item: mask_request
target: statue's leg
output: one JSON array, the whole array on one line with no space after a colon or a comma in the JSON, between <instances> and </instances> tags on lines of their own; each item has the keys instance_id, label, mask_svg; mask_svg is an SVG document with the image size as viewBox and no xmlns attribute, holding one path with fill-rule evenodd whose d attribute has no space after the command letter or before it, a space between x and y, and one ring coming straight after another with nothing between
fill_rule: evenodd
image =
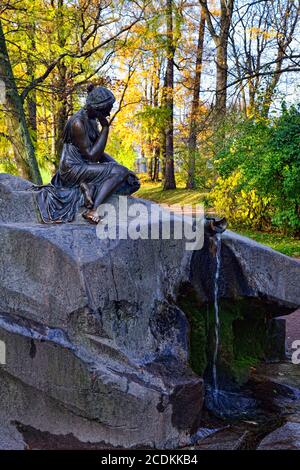
<instances>
[{"instance_id":1,"label":"statue's leg","mask_svg":"<svg viewBox=\"0 0 300 470\"><path fill-rule=\"evenodd\" d=\"M115 190L117 186L123 182L125 178L127 178L130 172L127 168L121 165L117 165L113 169L110 178L105 181L98 192L95 199L94 204L95 209L101 204L102 204L107 197Z\"/></svg>"},{"instance_id":2,"label":"statue's leg","mask_svg":"<svg viewBox=\"0 0 300 470\"><path fill-rule=\"evenodd\" d=\"M98 192L95 198L94 204L94 208L87 211L82 215L90 222L96 224L101 220L96 211L97 209L106 199L128 176L131 172L127 168L123 166L118 164L112 169L111 177L104 182Z\"/></svg>"},{"instance_id":3,"label":"statue's leg","mask_svg":"<svg viewBox=\"0 0 300 470\"><path fill-rule=\"evenodd\" d=\"M81 183L80 186L80 188L83 194L84 198L84 204L86 208L91 209L94 207L94 204L90 190L90 189L86 183Z\"/></svg>"}]
</instances>

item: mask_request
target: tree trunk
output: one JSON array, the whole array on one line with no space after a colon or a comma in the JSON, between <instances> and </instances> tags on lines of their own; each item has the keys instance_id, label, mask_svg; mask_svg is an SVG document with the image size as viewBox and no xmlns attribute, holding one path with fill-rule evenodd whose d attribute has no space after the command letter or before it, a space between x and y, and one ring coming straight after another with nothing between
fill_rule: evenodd
<instances>
[{"instance_id":1,"label":"tree trunk","mask_svg":"<svg viewBox=\"0 0 300 470\"><path fill-rule=\"evenodd\" d=\"M161 166L161 170L162 180L164 183L165 177L165 171L166 151L166 135L165 126L164 124L161 128L160 137L160 148ZM161 99L161 107L163 110L166 106L166 100L167 80L167 75L165 72L164 79L164 83L162 88Z\"/></svg>"},{"instance_id":2,"label":"tree trunk","mask_svg":"<svg viewBox=\"0 0 300 470\"><path fill-rule=\"evenodd\" d=\"M58 81L57 85L58 105L55 122L56 122L55 149L55 162L57 167L59 163L63 146L62 138L64 130L68 117L68 87L67 83L68 73L67 65L63 59L58 66ZM58 43L61 49L65 48L67 40L64 24L65 19L64 16L64 0L58 0L57 9L56 7L55 17L58 39Z\"/></svg>"},{"instance_id":3,"label":"tree trunk","mask_svg":"<svg viewBox=\"0 0 300 470\"><path fill-rule=\"evenodd\" d=\"M299 20L300 8L299 2L294 2L293 0L289 0L282 4L282 11L281 9L282 21L277 36L277 49L276 66L272 77L266 88L261 110L263 116L268 117L269 111L274 99L274 95L281 76L284 61L287 55L287 51L295 36L295 30Z\"/></svg>"},{"instance_id":4,"label":"tree trunk","mask_svg":"<svg viewBox=\"0 0 300 470\"><path fill-rule=\"evenodd\" d=\"M156 54L154 57L154 68L153 91L153 108L158 110L159 106L159 97L160 79L159 81L160 73L160 67L157 56ZM160 153L159 130L157 135L156 135L154 140L153 147L153 173L152 180L156 183L159 179L159 167Z\"/></svg>"},{"instance_id":5,"label":"tree trunk","mask_svg":"<svg viewBox=\"0 0 300 470\"><path fill-rule=\"evenodd\" d=\"M213 22L213 15L210 11L207 0L199 0L201 5L204 9L208 28L216 47L216 97L215 116L217 123L225 116L226 112L227 88L228 66L227 61L228 45L229 33L233 14L234 0L220 0L219 32L217 32Z\"/></svg>"},{"instance_id":6,"label":"tree trunk","mask_svg":"<svg viewBox=\"0 0 300 470\"><path fill-rule=\"evenodd\" d=\"M23 176L40 185L42 181L35 154L34 146L31 139L27 124L22 100L18 92L9 57L1 21L0 22L0 77L4 82L6 90L6 101L3 107L7 113L8 124L8 128L11 135L18 167Z\"/></svg>"},{"instance_id":7,"label":"tree trunk","mask_svg":"<svg viewBox=\"0 0 300 470\"><path fill-rule=\"evenodd\" d=\"M155 183L156 182L159 180L159 164L160 148L158 144L156 144L154 149L153 164L153 172L152 179Z\"/></svg>"},{"instance_id":8,"label":"tree trunk","mask_svg":"<svg viewBox=\"0 0 300 470\"><path fill-rule=\"evenodd\" d=\"M268 117L269 111L273 101L275 91L277 86L280 79L281 71L285 54L286 48L287 47L282 47L281 49L280 46L278 52L277 57L277 61L276 65L275 72L271 80L266 89L265 94L262 105L262 115L266 117Z\"/></svg>"},{"instance_id":9,"label":"tree trunk","mask_svg":"<svg viewBox=\"0 0 300 470\"><path fill-rule=\"evenodd\" d=\"M200 19L199 28L197 50L195 73L194 83L193 90L193 96L191 113L190 118L190 128L188 142L188 176L186 185L187 189L193 189L195 186L195 163L197 140L197 119L199 111L199 101L201 78L202 68L203 50L205 30L205 21L206 23L205 14L203 8L201 8L201 15Z\"/></svg>"},{"instance_id":10,"label":"tree trunk","mask_svg":"<svg viewBox=\"0 0 300 470\"><path fill-rule=\"evenodd\" d=\"M28 95L26 99L28 119L28 126L31 132L30 133L31 137L35 150L37 145L37 104L36 89L34 88ZM36 33L35 28L35 24L28 25L28 32L30 43L31 50L35 51L36 47L35 36ZM35 70L34 65L30 56L28 56L26 62L27 74L31 81L33 81L35 77Z\"/></svg>"},{"instance_id":11,"label":"tree trunk","mask_svg":"<svg viewBox=\"0 0 300 470\"><path fill-rule=\"evenodd\" d=\"M55 131L55 161L57 167L61 157L63 143L62 139L64 130L68 117L68 102L67 79L67 68L63 62L58 67L59 80L58 85L58 108L56 111L55 122L56 126Z\"/></svg>"},{"instance_id":12,"label":"tree trunk","mask_svg":"<svg viewBox=\"0 0 300 470\"><path fill-rule=\"evenodd\" d=\"M161 148L160 152L161 160L161 172L162 180L164 183L165 177L165 171L166 153L166 133L164 132L162 132L161 137Z\"/></svg>"},{"instance_id":13,"label":"tree trunk","mask_svg":"<svg viewBox=\"0 0 300 470\"><path fill-rule=\"evenodd\" d=\"M34 145L36 145L37 141L37 109L36 94L36 90L32 90L28 96L27 100L28 118L28 123L32 132L31 134Z\"/></svg>"},{"instance_id":14,"label":"tree trunk","mask_svg":"<svg viewBox=\"0 0 300 470\"><path fill-rule=\"evenodd\" d=\"M166 130L166 143L165 166L165 172L163 186L163 190L172 189L176 189L174 170L174 135L173 137L174 130L173 119L174 97L174 58L175 50L173 40L173 0L167 0L166 18L167 20L167 59L166 82L166 107L168 112Z\"/></svg>"},{"instance_id":15,"label":"tree trunk","mask_svg":"<svg viewBox=\"0 0 300 470\"><path fill-rule=\"evenodd\" d=\"M217 119L220 120L224 117L226 113L227 91L227 82L228 72L227 57L228 41L228 37L227 37L218 41L216 57L216 107L215 107Z\"/></svg>"}]
</instances>

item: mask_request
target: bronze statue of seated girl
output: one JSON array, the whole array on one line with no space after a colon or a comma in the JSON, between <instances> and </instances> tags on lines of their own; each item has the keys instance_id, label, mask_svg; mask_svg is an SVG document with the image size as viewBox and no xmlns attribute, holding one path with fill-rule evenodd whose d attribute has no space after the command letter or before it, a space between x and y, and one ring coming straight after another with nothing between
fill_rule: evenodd
<instances>
[{"instance_id":1,"label":"bronze statue of seated girl","mask_svg":"<svg viewBox=\"0 0 300 470\"><path fill-rule=\"evenodd\" d=\"M115 193L126 195L132 194L139 189L140 185L137 176L124 166L119 164L110 156L104 152L109 132L109 125L108 118L112 109L115 98L112 92L104 87L96 87L89 85L86 106L69 118L64 131L63 140L63 148L59 167L50 184L35 187L38 205L42 219L46 223L54 223L69 222L73 220L77 211L83 204L86 208L83 217L91 223L96 224L100 221L97 211L98 206L103 203L110 194ZM100 132L99 122L101 126Z\"/></svg>"}]
</instances>

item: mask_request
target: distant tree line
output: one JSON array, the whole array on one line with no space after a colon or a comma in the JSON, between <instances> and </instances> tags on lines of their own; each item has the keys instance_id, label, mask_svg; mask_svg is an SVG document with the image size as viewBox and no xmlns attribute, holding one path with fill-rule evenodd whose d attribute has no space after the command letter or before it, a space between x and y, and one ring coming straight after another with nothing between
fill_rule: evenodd
<instances>
[{"instance_id":1,"label":"distant tree line","mask_svg":"<svg viewBox=\"0 0 300 470\"><path fill-rule=\"evenodd\" d=\"M110 151L123 162L132 166L135 155L139 153L146 161L149 178L154 182L162 178L163 189L176 189L175 167L179 167L184 174L187 188L213 189L218 179L224 176L220 171L220 154L226 159L225 148L232 153L233 140L230 124L258 120L272 127L272 111L278 108L285 90L295 90L296 75L300 68L299 39L299 22L300 4L299 0L200 0L196 1L180 0L74 0L4 0L0 6L0 78L6 87L6 99L0 106L0 167L2 171L10 171L38 183L49 179L58 163L62 148L62 132L68 117L81 106L87 83L92 82L110 87L116 94L118 102L112 118L113 123L110 141Z\"/></svg>"}]
</instances>

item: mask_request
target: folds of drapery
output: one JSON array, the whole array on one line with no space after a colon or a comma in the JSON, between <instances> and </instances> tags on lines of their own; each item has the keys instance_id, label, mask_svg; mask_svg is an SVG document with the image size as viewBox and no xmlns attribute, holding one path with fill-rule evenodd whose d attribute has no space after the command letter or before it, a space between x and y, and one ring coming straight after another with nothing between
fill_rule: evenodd
<instances>
[{"instance_id":1,"label":"folds of drapery","mask_svg":"<svg viewBox=\"0 0 300 470\"><path fill-rule=\"evenodd\" d=\"M73 221L80 207L84 205L84 199L79 185L75 185L71 187L64 186L58 171L52 179L50 184L41 186L34 186L31 188L34 192L41 218L44 223L64 223ZM124 182L115 190L114 194L123 195L131 195L139 189L140 185L139 180L134 174L130 174ZM93 197L100 188L100 185L94 184L89 186Z\"/></svg>"},{"instance_id":2,"label":"folds of drapery","mask_svg":"<svg viewBox=\"0 0 300 470\"><path fill-rule=\"evenodd\" d=\"M42 186L34 186L31 188L34 192L41 218L44 223L57 223L72 222L74 219L77 212L84 202L84 198L79 185L77 185L70 187L63 186L59 173L56 173L52 179L50 184Z\"/></svg>"}]
</instances>

